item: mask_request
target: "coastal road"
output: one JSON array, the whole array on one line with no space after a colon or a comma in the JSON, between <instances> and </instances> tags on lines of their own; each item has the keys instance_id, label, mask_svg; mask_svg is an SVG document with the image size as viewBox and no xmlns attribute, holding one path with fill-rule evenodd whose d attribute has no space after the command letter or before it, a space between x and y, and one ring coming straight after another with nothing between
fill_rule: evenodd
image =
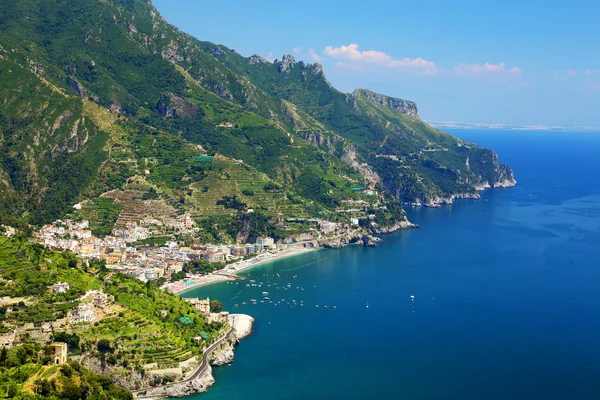
<instances>
[{"instance_id":1,"label":"coastal road","mask_svg":"<svg viewBox=\"0 0 600 400\"><path fill-rule=\"evenodd\" d=\"M196 379L202 374L203 374L208 366L209 358L210 354L219 346L226 340L230 337L233 332L233 327L231 327L224 336L211 345L203 352L202 356L202 360L200 365L194 373L189 377L183 380L166 384L158 387L151 387L143 389L137 390L131 390L132 394L138 399L150 399L158 397L156 396L138 396L138 394L157 388L168 387L187 383Z\"/></svg>"}]
</instances>

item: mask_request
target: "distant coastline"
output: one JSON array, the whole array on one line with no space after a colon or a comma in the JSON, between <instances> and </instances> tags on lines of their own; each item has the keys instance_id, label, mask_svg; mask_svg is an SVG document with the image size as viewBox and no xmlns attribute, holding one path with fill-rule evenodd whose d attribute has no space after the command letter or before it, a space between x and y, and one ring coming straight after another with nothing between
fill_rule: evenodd
<instances>
[{"instance_id":1,"label":"distant coastline","mask_svg":"<svg viewBox=\"0 0 600 400\"><path fill-rule=\"evenodd\" d=\"M600 132L600 126L575 126L541 125L520 125L498 124L474 123L447 121L426 121L427 123L436 128L441 129L454 129L477 130L497 130L526 131L555 132L588 132L592 133L596 132Z\"/></svg>"}]
</instances>

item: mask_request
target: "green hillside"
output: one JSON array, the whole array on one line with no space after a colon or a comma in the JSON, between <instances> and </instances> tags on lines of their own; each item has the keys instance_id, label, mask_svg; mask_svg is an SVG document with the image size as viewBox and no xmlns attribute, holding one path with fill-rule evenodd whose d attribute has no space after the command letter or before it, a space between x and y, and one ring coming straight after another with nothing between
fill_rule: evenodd
<instances>
[{"instance_id":1,"label":"green hillside","mask_svg":"<svg viewBox=\"0 0 600 400\"><path fill-rule=\"evenodd\" d=\"M428 203L436 199L474 192L474 187L512 182L512 170L498 163L494 153L435 130L418 119L415 104L360 90L351 95L339 92L328 83L320 65L297 62L290 55L273 64L255 56L247 58L223 46L197 40L168 24L147 0L82 0L75 2L56 0L10 0L0 3L0 93L4 100L0 105L0 207L38 225L68 214L74 204L87 200L97 203L99 196L110 191L142 190L179 214L188 212L200 224L212 217L226 217L234 222L248 208L257 208L269 218L313 216L335 220L344 201L358 198L352 187L370 187L383 193L375 203L385 213L387 202ZM114 210L95 214L95 229L109 233L115 224ZM237 196L248 206L243 210L229 210L217 204L224 196ZM201 156L216 156L213 163L199 162ZM260 190L266 185L282 188L278 191Z\"/></svg>"},{"instance_id":2,"label":"green hillside","mask_svg":"<svg viewBox=\"0 0 600 400\"><path fill-rule=\"evenodd\" d=\"M155 282L147 284L123 274L108 271L101 262L82 263L70 254L54 252L44 247L17 239L0 237L0 297L10 296L11 302L0 307L0 334L16 332L21 342L29 342L46 345L52 340L69 341L69 353L98 359L111 358L110 364L119 368L117 373L125 376L147 364L156 363L160 366L168 367L195 356L201 356L203 347L219 334L220 326L206 323L202 315L188 303L177 296L161 290ZM79 304L91 302L91 298L85 300L82 296L92 289L115 297L101 310L96 307L96 320L92 323L62 323ZM63 293L55 293L50 287L59 282L69 283L69 289ZM55 328L50 332L44 331L43 324L53 321ZM196 341L202 332L206 335L206 341ZM103 349L99 346L103 340L110 349ZM189 323L181 323L183 317Z\"/></svg>"}]
</instances>

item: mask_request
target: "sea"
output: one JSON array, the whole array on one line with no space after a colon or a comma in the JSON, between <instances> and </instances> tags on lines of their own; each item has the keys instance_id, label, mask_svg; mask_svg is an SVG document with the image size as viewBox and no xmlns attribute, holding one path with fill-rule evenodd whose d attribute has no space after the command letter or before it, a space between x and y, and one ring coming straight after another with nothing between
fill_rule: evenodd
<instances>
[{"instance_id":1,"label":"sea","mask_svg":"<svg viewBox=\"0 0 600 400\"><path fill-rule=\"evenodd\" d=\"M513 167L518 184L515 188L483 191L481 200L462 200L438 209L407 208L409 219L422 227L383 236L384 242L376 248L349 247L337 250L322 250L272 262L245 272L243 282L214 284L183 293L184 297L208 297L221 300L227 311L250 314L255 318L253 333L237 346L234 363L212 369L216 382L207 393L190 396L188 400L341 399L600 399L600 133L567 132L474 130L447 130L457 136L497 151L501 161Z\"/></svg>"}]
</instances>

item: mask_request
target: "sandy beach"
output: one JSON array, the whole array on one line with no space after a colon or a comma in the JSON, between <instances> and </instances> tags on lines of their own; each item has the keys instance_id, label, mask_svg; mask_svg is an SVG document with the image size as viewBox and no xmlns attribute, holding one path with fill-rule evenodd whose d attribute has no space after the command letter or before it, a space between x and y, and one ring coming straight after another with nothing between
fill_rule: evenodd
<instances>
[{"instance_id":1,"label":"sandy beach","mask_svg":"<svg viewBox=\"0 0 600 400\"><path fill-rule=\"evenodd\" d=\"M227 266L223 269L207 275L196 275L181 281L166 284L163 288L169 290L175 294L180 294L186 291L206 285L212 284L229 280L236 280L235 275L245 270L270 262L284 258L298 255L313 251L320 250L317 248L293 247L273 253L269 252L262 253L250 259L238 261Z\"/></svg>"}]
</instances>

